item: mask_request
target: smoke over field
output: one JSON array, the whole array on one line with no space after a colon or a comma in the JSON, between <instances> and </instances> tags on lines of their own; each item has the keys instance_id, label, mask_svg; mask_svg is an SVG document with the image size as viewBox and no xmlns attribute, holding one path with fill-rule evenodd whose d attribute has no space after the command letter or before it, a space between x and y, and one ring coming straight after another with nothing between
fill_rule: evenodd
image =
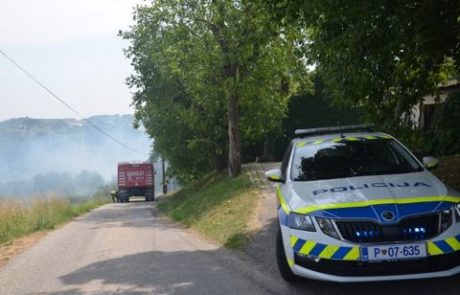
<instances>
[{"instance_id":1,"label":"smoke over field","mask_svg":"<svg viewBox=\"0 0 460 295\"><path fill-rule=\"evenodd\" d=\"M145 161L148 157L152 141L142 130L137 130L132 127L133 115L115 115L111 116L96 116L88 119L109 134L143 154L135 153L114 142L94 128L86 121L71 119L57 119L53 120L45 119L18 118L0 122L0 196L25 196L38 193L43 194L49 193L78 195L91 193L105 183L111 182L116 177L117 162L126 161Z\"/></svg>"}]
</instances>

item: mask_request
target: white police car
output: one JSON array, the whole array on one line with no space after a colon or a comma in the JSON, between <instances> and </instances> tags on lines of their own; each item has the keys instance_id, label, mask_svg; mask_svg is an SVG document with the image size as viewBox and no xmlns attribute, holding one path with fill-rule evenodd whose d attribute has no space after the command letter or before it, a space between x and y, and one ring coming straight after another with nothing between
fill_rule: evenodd
<instances>
[{"instance_id":1,"label":"white police car","mask_svg":"<svg viewBox=\"0 0 460 295\"><path fill-rule=\"evenodd\" d=\"M290 281L303 277L315 279L342 282L377 281L451 276L460 272L460 194L445 185L428 170L436 167L438 163L435 158L425 157L422 164L397 140L386 134L372 131L368 125L350 126L301 130L295 131L300 137L293 140L287 150L280 169L275 169L265 172L270 181L277 182L276 193L279 203L278 212L280 225L277 240L277 260L280 273L285 280Z\"/></svg>"}]
</instances>

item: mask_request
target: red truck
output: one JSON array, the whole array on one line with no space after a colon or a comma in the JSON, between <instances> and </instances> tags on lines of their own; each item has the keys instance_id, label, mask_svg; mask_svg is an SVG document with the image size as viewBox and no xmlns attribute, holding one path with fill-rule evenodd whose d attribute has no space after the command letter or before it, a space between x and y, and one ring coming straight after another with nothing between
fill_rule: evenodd
<instances>
[{"instance_id":1,"label":"red truck","mask_svg":"<svg viewBox=\"0 0 460 295\"><path fill-rule=\"evenodd\" d=\"M145 196L145 201L153 201L155 196L154 191L154 168L152 163L118 163L118 202L128 202L131 196Z\"/></svg>"}]
</instances>

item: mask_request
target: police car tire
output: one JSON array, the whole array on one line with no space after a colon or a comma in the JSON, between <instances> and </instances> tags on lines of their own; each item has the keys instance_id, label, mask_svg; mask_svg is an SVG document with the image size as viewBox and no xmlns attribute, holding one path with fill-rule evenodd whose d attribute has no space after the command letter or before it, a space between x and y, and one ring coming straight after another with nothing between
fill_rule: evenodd
<instances>
[{"instance_id":1,"label":"police car tire","mask_svg":"<svg viewBox=\"0 0 460 295\"><path fill-rule=\"evenodd\" d=\"M282 236L280 227L277 232L276 247L276 255L278 268L281 276L284 280L288 282L292 282L299 281L300 277L294 274L291 269L287 262L287 259L285 254Z\"/></svg>"}]
</instances>

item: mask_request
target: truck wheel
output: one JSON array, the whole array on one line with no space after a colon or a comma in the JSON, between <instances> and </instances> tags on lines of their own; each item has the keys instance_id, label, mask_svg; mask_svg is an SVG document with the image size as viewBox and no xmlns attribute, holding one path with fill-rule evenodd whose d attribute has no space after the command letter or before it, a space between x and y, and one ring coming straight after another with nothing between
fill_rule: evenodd
<instances>
[{"instance_id":1,"label":"truck wheel","mask_svg":"<svg viewBox=\"0 0 460 295\"><path fill-rule=\"evenodd\" d=\"M294 274L288 264L287 259L285 253L284 246L282 238L281 230L282 229L278 228L276 243L276 256L278 268L281 276L285 281L290 282L295 282L300 280L300 277Z\"/></svg>"},{"instance_id":2,"label":"truck wheel","mask_svg":"<svg viewBox=\"0 0 460 295\"><path fill-rule=\"evenodd\" d=\"M147 202L154 201L154 188L152 187L148 187L146 190L145 195L145 199Z\"/></svg>"}]
</instances>

